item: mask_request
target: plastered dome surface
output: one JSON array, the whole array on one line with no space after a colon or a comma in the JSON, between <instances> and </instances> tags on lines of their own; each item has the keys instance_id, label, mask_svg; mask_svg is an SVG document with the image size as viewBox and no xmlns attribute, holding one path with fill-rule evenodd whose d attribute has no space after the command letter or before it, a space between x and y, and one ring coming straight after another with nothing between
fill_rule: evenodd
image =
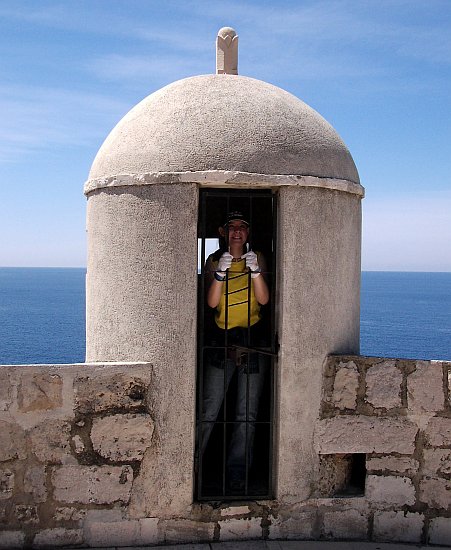
<instances>
[{"instance_id":1,"label":"plastered dome surface","mask_svg":"<svg viewBox=\"0 0 451 550\"><path fill-rule=\"evenodd\" d=\"M163 172L236 171L256 174L279 175L303 175L347 180L359 184L359 176L349 151L333 127L315 111L296 97L273 85L248 77L233 75L204 75L177 81L150 95L132 109L114 128L98 152L91 169L89 180L133 174L159 173Z\"/></svg>"}]
</instances>

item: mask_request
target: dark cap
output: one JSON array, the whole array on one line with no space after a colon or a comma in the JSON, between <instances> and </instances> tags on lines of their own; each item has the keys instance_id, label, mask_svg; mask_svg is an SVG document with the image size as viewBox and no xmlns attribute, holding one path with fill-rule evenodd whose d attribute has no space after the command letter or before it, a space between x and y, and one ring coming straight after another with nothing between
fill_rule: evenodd
<instances>
[{"instance_id":1,"label":"dark cap","mask_svg":"<svg viewBox=\"0 0 451 550\"><path fill-rule=\"evenodd\" d=\"M231 221L237 220L241 221L247 225L248 226L250 225L243 213L239 211L232 211L227 214L225 223L222 225L224 226L228 225Z\"/></svg>"}]
</instances>

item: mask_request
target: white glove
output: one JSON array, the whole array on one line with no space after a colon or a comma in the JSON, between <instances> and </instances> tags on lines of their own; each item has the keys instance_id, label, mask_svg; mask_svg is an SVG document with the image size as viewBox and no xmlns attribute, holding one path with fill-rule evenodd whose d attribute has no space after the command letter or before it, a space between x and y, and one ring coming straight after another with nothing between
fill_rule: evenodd
<instances>
[{"instance_id":1,"label":"white glove","mask_svg":"<svg viewBox=\"0 0 451 550\"><path fill-rule=\"evenodd\" d=\"M218 264L217 273L218 271L219 275L225 277L226 275L226 270L230 268L232 263L233 257L229 252L224 252L220 258Z\"/></svg>"},{"instance_id":2,"label":"white glove","mask_svg":"<svg viewBox=\"0 0 451 550\"><path fill-rule=\"evenodd\" d=\"M258 261L256 253L252 251L250 251L240 257L246 260L246 267L248 267L251 272L251 277L254 278L258 277L260 274L261 270L258 264Z\"/></svg>"}]
</instances>

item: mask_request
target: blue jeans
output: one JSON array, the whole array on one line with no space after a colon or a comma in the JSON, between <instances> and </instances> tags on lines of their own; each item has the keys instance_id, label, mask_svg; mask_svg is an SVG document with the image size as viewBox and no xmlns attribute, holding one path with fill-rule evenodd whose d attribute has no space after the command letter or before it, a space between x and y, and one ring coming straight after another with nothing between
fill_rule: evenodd
<instances>
[{"instance_id":1,"label":"blue jeans","mask_svg":"<svg viewBox=\"0 0 451 550\"><path fill-rule=\"evenodd\" d=\"M202 403L202 421L200 449L201 456L205 452L210 436L227 392L231 379L236 371L237 377L237 392L235 403L232 434L227 454L226 464L231 478L238 477L244 479L246 463L246 452L248 457L247 464L248 468L252 465L255 430L255 423L257 419L261 394L269 366L268 356L258 353L237 353L233 350L221 348L217 350L209 350L204 365L204 377ZM247 329L230 329L228 333L228 346L239 345L244 345L247 338ZM257 337L258 331L251 327L253 335L251 342L252 347L262 344L262 340Z\"/></svg>"}]
</instances>

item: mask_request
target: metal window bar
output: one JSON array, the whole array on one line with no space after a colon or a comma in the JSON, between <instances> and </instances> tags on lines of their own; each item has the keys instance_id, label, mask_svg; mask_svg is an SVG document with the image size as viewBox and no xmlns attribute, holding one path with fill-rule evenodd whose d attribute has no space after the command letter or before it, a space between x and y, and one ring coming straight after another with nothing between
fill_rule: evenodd
<instances>
[{"instance_id":1,"label":"metal window bar","mask_svg":"<svg viewBox=\"0 0 451 550\"><path fill-rule=\"evenodd\" d=\"M201 264L199 306L198 363L198 427L196 473L197 477L196 487L198 500L242 500L272 498L272 468L273 460L272 453L274 394L274 361L277 354L277 336L275 332L275 271L276 259L275 255L276 223L276 196L270 191L260 191L253 192L214 190L201 190L199 225L199 235L201 239ZM264 274L271 279L270 292L270 331L269 346L259 347L252 343L251 334L251 272L246 273L247 281L247 324L246 345L229 344L229 327L228 323L229 303L229 291L230 276L227 270L225 282L225 322L224 341L222 346L213 346L205 343L205 297L206 293L205 276L207 222L210 199L223 201L223 215L230 210L231 201L242 203L247 199L251 230L256 225L253 204L256 199L270 201L272 221L271 246L268 252L272 257L270 262L271 268ZM220 420L218 416L214 422L202 419L203 391L205 352L218 351L223 347L223 381L222 414ZM267 417L262 420L255 418L249 419L249 399L251 354L256 354L258 363L260 355L269 357L271 363L267 375L269 379L268 406ZM227 430L240 424L245 423L245 467L244 490L238 494L229 489L227 482L227 446L229 435ZM246 375L246 405L245 420L228 420L228 408L227 395L230 384L229 367L229 359L231 351L247 358L245 371ZM252 445L255 445L258 427L268 427L267 477L265 482L266 488L262 491L250 486L250 454L252 450L249 434L251 422L254 433ZM208 438L210 440L216 425L222 428L221 477L213 486L213 491L207 487L204 477L207 468L204 463L202 449L207 445L203 440L203 425L207 422L214 425L208 428ZM249 238L250 245L254 241L250 233Z\"/></svg>"}]
</instances>

